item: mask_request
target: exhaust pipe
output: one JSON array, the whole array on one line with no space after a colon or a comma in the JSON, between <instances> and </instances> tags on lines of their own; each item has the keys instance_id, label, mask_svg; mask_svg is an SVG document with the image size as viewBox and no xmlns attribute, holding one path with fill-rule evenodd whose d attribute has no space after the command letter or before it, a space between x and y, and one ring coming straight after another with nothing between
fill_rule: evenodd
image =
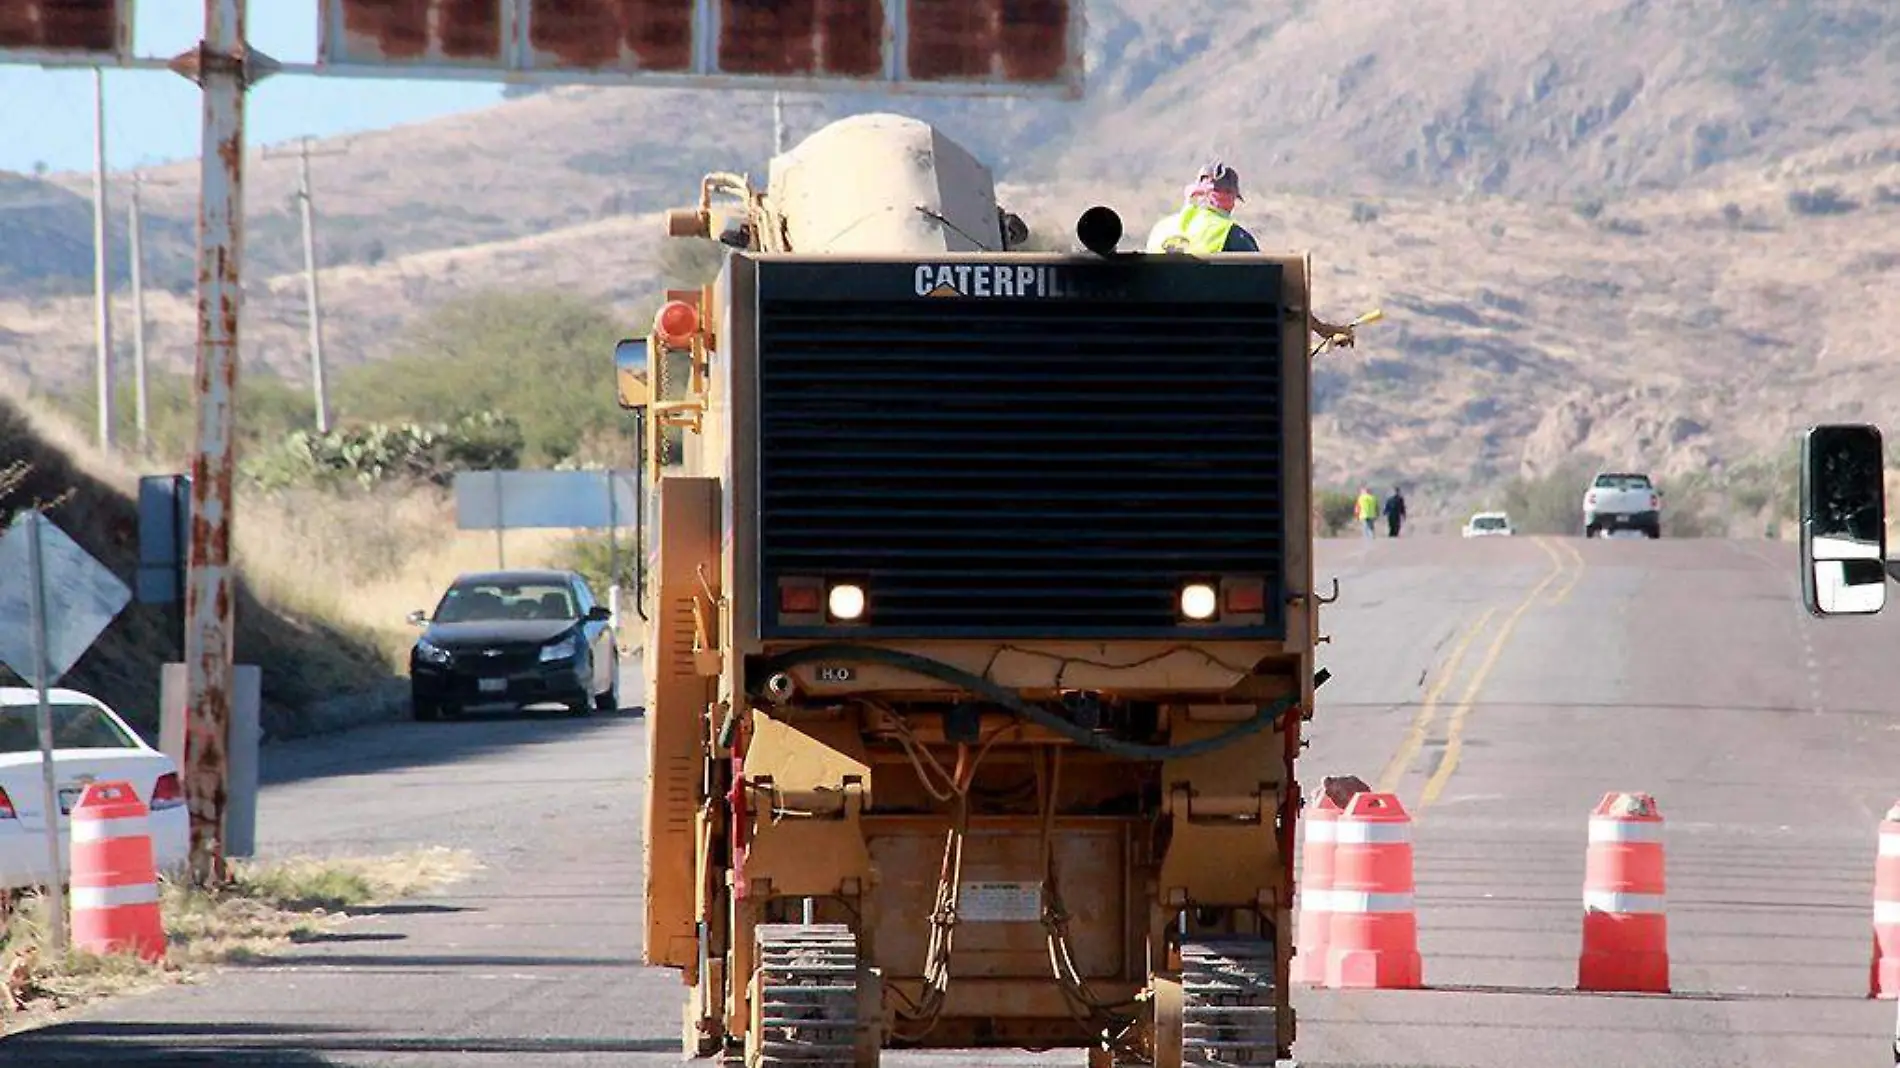
<instances>
[{"instance_id":1,"label":"exhaust pipe","mask_svg":"<svg viewBox=\"0 0 1900 1068\"><path fill-rule=\"evenodd\" d=\"M1077 236L1084 248L1106 259L1113 257L1124 231L1122 220L1114 210L1105 206L1096 205L1086 210L1079 218L1076 227Z\"/></svg>"}]
</instances>

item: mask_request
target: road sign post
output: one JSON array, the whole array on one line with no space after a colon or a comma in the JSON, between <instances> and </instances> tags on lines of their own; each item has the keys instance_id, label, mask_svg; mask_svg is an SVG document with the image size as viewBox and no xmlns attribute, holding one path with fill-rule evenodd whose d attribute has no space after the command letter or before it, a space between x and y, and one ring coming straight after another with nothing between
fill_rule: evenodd
<instances>
[{"instance_id":1,"label":"road sign post","mask_svg":"<svg viewBox=\"0 0 1900 1068\"><path fill-rule=\"evenodd\" d=\"M59 824L55 814L58 809L57 778L53 759L54 743L47 679L49 674L47 614L40 523L37 514L30 517L26 532L29 562L28 578L31 588L31 621L34 669L32 673L37 697L37 731L42 771L44 827L49 859L49 889L53 950L61 953L66 947L65 913L66 906L61 869Z\"/></svg>"},{"instance_id":2,"label":"road sign post","mask_svg":"<svg viewBox=\"0 0 1900 1068\"><path fill-rule=\"evenodd\" d=\"M54 761L55 740L48 690L72 667L131 599L130 590L38 510L22 512L0 541L0 659L37 690L37 725L43 784L42 814L47 840L54 948L62 951L66 942L65 898L62 878L57 771Z\"/></svg>"}]
</instances>

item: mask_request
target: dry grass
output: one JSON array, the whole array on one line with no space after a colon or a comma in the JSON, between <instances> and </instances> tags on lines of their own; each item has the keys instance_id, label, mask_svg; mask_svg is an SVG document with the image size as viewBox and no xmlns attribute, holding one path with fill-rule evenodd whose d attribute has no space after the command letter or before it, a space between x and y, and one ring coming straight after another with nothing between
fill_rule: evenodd
<instances>
[{"instance_id":1,"label":"dry grass","mask_svg":"<svg viewBox=\"0 0 1900 1068\"><path fill-rule=\"evenodd\" d=\"M447 584L460 572L493 568L498 564L494 533L456 529L453 496L441 490L386 490L340 495L313 490L274 495L245 493L240 497L241 521L234 525L237 557L264 597L300 614L321 618L360 633L387 653L391 670L407 671L406 653L416 633L405 621L409 611L432 609ZM501 548L508 567L552 566L560 560L570 536L555 531L509 531Z\"/></svg>"},{"instance_id":2,"label":"dry grass","mask_svg":"<svg viewBox=\"0 0 1900 1068\"><path fill-rule=\"evenodd\" d=\"M45 1023L52 1014L107 997L135 993L192 978L206 967L260 959L286 944L312 938L348 919L348 909L411 897L463 879L479 866L468 853L438 848L382 857L294 858L258 863L233 861L231 886L211 894L170 882L162 885L161 906L168 942L165 958L149 963L129 953L98 954L72 949L56 958L45 950L50 934L46 898L30 893L12 905L0 943L0 974L7 977L7 996L0 999L5 1034Z\"/></svg>"}]
</instances>

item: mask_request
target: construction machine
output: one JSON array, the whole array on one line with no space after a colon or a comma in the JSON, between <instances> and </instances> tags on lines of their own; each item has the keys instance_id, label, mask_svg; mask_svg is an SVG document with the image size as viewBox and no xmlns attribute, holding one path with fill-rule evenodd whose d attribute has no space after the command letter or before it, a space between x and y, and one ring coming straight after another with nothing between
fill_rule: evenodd
<instances>
[{"instance_id":1,"label":"construction machine","mask_svg":"<svg viewBox=\"0 0 1900 1068\"><path fill-rule=\"evenodd\" d=\"M1289 998L1298 756L1317 685L1318 595L1313 582L1307 256L1120 254L1120 219L1100 206L1080 216L1075 253L1023 251L1029 227L998 204L991 171L939 130L916 119L879 113L837 121L772 161L763 191L742 174L707 175L697 205L668 215L669 235L721 243L724 263L710 286L668 292L647 337L620 342L615 355L618 396L641 424L648 510L640 590L646 690L645 962L682 973L684 1052L746 1065L872 1066L894 1048L1086 1048L1091 1066L1289 1063L1297 1030Z\"/></svg>"}]
</instances>

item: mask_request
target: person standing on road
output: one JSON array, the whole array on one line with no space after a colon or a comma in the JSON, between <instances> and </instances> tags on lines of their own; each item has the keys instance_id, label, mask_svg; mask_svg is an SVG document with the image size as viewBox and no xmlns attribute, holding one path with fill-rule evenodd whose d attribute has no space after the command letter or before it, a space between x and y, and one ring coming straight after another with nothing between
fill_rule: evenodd
<instances>
[{"instance_id":1,"label":"person standing on road","mask_svg":"<svg viewBox=\"0 0 1900 1068\"><path fill-rule=\"evenodd\" d=\"M1406 504L1399 487L1395 486L1392 495L1384 502L1384 512L1388 525L1389 537L1395 538L1399 536L1401 527L1406 514Z\"/></svg>"},{"instance_id":2,"label":"person standing on road","mask_svg":"<svg viewBox=\"0 0 1900 1068\"><path fill-rule=\"evenodd\" d=\"M1371 492L1368 486L1362 485L1356 504L1356 514L1362 525L1364 538L1375 538L1375 522L1378 516L1379 504L1378 500Z\"/></svg>"}]
</instances>

